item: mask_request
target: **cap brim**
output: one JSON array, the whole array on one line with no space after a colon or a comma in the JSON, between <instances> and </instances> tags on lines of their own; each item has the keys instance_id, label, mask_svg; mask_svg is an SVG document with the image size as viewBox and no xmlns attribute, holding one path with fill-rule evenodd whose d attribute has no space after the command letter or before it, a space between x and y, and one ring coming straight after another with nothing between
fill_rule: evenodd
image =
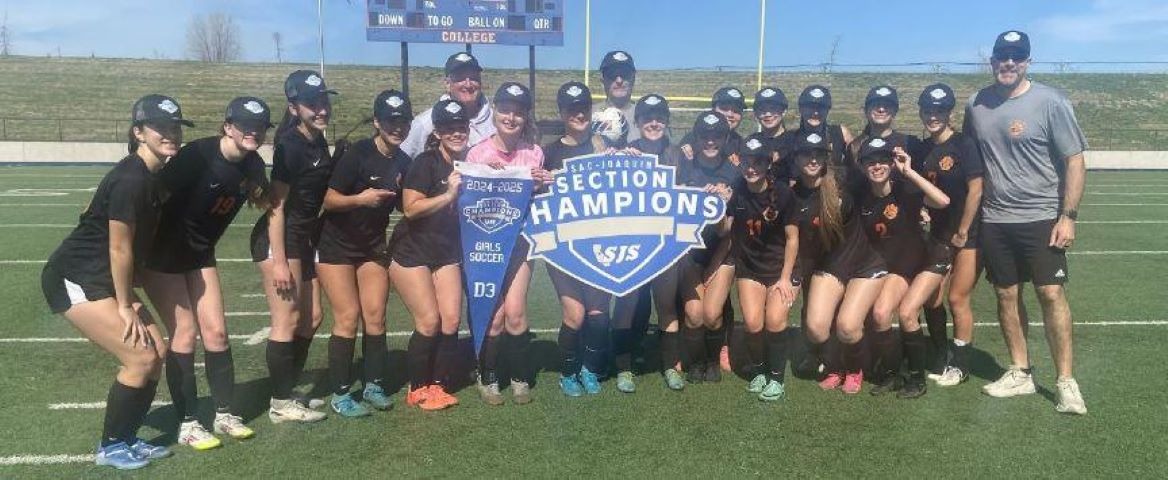
<instances>
[{"instance_id":1,"label":"cap brim","mask_svg":"<svg viewBox=\"0 0 1168 480\"><path fill-rule=\"evenodd\" d=\"M274 128L274 125L270 122L250 120L240 120L238 121L229 119L228 121L243 131L248 132L256 132L267 129Z\"/></svg>"}]
</instances>

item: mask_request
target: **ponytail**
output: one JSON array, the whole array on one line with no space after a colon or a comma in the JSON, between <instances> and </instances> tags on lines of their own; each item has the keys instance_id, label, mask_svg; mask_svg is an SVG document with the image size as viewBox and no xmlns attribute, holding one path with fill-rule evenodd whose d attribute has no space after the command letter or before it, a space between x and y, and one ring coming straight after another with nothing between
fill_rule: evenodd
<instances>
[{"instance_id":1,"label":"ponytail","mask_svg":"<svg viewBox=\"0 0 1168 480\"><path fill-rule=\"evenodd\" d=\"M276 129L274 142L278 142L279 140L284 134L288 130L296 127L300 124L300 120L298 116L290 113L287 108L285 108L283 117Z\"/></svg>"},{"instance_id":2,"label":"ponytail","mask_svg":"<svg viewBox=\"0 0 1168 480\"><path fill-rule=\"evenodd\" d=\"M136 137L135 132L135 128L141 128L141 124L137 123L133 123L129 128L127 134L127 140L128 154L134 154L137 150L139 146L139 143Z\"/></svg>"},{"instance_id":3,"label":"ponytail","mask_svg":"<svg viewBox=\"0 0 1168 480\"><path fill-rule=\"evenodd\" d=\"M819 201L820 223L817 232L826 249L830 251L833 247L842 242L844 236L843 229L844 222L841 204L844 200L838 181L835 167L827 166L821 180L819 190Z\"/></svg>"}]
</instances>

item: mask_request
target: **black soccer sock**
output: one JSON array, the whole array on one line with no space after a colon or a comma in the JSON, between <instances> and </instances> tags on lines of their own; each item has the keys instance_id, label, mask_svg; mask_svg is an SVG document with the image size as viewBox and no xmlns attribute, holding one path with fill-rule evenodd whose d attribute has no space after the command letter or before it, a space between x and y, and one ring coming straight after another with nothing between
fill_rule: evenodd
<instances>
[{"instance_id":1,"label":"black soccer sock","mask_svg":"<svg viewBox=\"0 0 1168 480\"><path fill-rule=\"evenodd\" d=\"M458 333L451 334L440 334L439 341L434 362L434 378L436 383L447 386L451 385L454 379L453 372L458 360Z\"/></svg>"},{"instance_id":2,"label":"black soccer sock","mask_svg":"<svg viewBox=\"0 0 1168 480\"><path fill-rule=\"evenodd\" d=\"M115 380L108 391L101 443L103 447L122 441L129 443L134 440L129 432L136 409L136 402L141 388L130 387Z\"/></svg>"},{"instance_id":3,"label":"black soccer sock","mask_svg":"<svg viewBox=\"0 0 1168 480\"><path fill-rule=\"evenodd\" d=\"M158 380L147 380L143 387L136 392L135 409L132 417L132 422L129 424L127 436L131 441L136 437L137 433L149 412L157 392Z\"/></svg>"},{"instance_id":4,"label":"black soccer sock","mask_svg":"<svg viewBox=\"0 0 1168 480\"><path fill-rule=\"evenodd\" d=\"M817 367L820 365L827 365L827 362L824 354L827 341L817 343L810 340L808 340L808 355L811 359L812 363ZM833 365L828 365L829 366L835 366Z\"/></svg>"},{"instance_id":5,"label":"black soccer sock","mask_svg":"<svg viewBox=\"0 0 1168 480\"><path fill-rule=\"evenodd\" d=\"M294 347L294 359L292 376L293 388L304 371L311 347L312 337L303 337L294 335L292 343Z\"/></svg>"},{"instance_id":6,"label":"black soccer sock","mask_svg":"<svg viewBox=\"0 0 1168 480\"><path fill-rule=\"evenodd\" d=\"M785 372L787 368L787 355L791 329L785 329L778 332L766 331L765 335L766 339L767 361L770 379L777 381L781 383L785 381Z\"/></svg>"},{"instance_id":7,"label":"black soccer sock","mask_svg":"<svg viewBox=\"0 0 1168 480\"><path fill-rule=\"evenodd\" d=\"M702 365L705 365L707 360L705 338L707 329L704 327L691 328L687 326L682 328L682 333L686 356L684 360L686 363L686 370Z\"/></svg>"},{"instance_id":8,"label":"black soccer sock","mask_svg":"<svg viewBox=\"0 0 1168 480\"><path fill-rule=\"evenodd\" d=\"M862 340L853 344L840 343L839 346L842 351L843 367L845 373L854 373L862 371L865 364L864 360L866 355L864 347L865 342Z\"/></svg>"},{"instance_id":9,"label":"black soccer sock","mask_svg":"<svg viewBox=\"0 0 1168 480\"><path fill-rule=\"evenodd\" d=\"M665 370L676 368L679 362L680 355L679 332L670 332L662 330L661 332L660 349L662 361L662 369Z\"/></svg>"},{"instance_id":10,"label":"black soccer sock","mask_svg":"<svg viewBox=\"0 0 1168 480\"><path fill-rule=\"evenodd\" d=\"M580 362L578 357L579 339L579 330L570 327L566 325L561 325L558 337L558 344L561 354L561 374L564 376L570 376L578 374L580 370Z\"/></svg>"},{"instance_id":11,"label":"black soccer sock","mask_svg":"<svg viewBox=\"0 0 1168 480\"><path fill-rule=\"evenodd\" d=\"M647 285L638 290L638 299L635 307L633 319L630 329L630 352L633 357L639 358L643 357L644 351L644 347L643 342L650 322L653 301L652 296L652 288Z\"/></svg>"},{"instance_id":12,"label":"black soccer sock","mask_svg":"<svg viewBox=\"0 0 1168 480\"><path fill-rule=\"evenodd\" d=\"M951 346L953 353L953 366L959 368L967 375L970 373L969 368L969 352L971 348L971 344L967 343L964 345L957 345L954 342Z\"/></svg>"},{"instance_id":13,"label":"black soccer sock","mask_svg":"<svg viewBox=\"0 0 1168 480\"><path fill-rule=\"evenodd\" d=\"M365 385L375 384L385 390L385 377L388 370L387 366L388 362L388 350L386 336L384 333L371 335L366 333L362 338L362 345L364 372Z\"/></svg>"},{"instance_id":14,"label":"black soccer sock","mask_svg":"<svg viewBox=\"0 0 1168 480\"><path fill-rule=\"evenodd\" d=\"M433 384L432 358L437 342L437 336L426 336L414 330L409 340L407 347L407 366L411 391Z\"/></svg>"},{"instance_id":15,"label":"black soccer sock","mask_svg":"<svg viewBox=\"0 0 1168 480\"><path fill-rule=\"evenodd\" d=\"M767 345L766 339L762 330L755 332L746 332L746 344L749 361L748 370L751 377L758 375L763 373L763 368L768 358Z\"/></svg>"},{"instance_id":16,"label":"black soccer sock","mask_svg":"<svg viewBox=\"0 0 1168 480\"><path fill-rule=\"evenodd\" d=\"M936 349L942 356L948 343L947 336L947 326L948 320L947 315L947 311L943 305L935 308L927 307L923 310L929 335L929 339Z\"/></svg>"},{"instance_id":17,"label":"black soccer sock","mask_svg":"<svg viewBox=\"0 0 1168 480\"><path fill-rule=\"evenodd\" d=\"M197 413L197 385L195 376L194 353L183 353L168 351L166 355L166 380L176 413L176 417L182 422L193 420Z\"/></svg>"},{"instance_id":18,"label":"black soccer sock","mask_svg":"<svg viewBox=\"0 0 1168 480\"><path fill-rule=\"evenodd\" d=\"M904 349L908 362L908 369L911 376L922 376L925 368L927 351L927 341L921 328L911 332L902 332L902 338Z\"/></svg>"},{"instance_id":19,"label":"black soccer sock","mask_svg":"<svg viewBox=\"0 0 1168 480\"><path fill-rule=\"evenodd\" d=\"M356 338L346 338L335 334L330 336L328 344L328 368L333 394L338 396L349 394L352 383L352 365L356 342Z\"/></svg>"},{"instance_id":20,"label":"black soccer sock","mask_svg":"<svg viewBox=\"0 0 1168 480\"><path fill-rule=\"evenodd\" d=\"M497 382L496 370L498 366L499 336L492 336L488 335L483 341L479 355L479 372L480 382L485 385Z\"/></svg>"},{"instance_id":21,"label":"black soccer sock","mask_svg":"<svg viewBox=\"0 0 1168 480\"><path fill-rule=\"evenodd\" d=\"M531 336L530 332L526 331L517 335L507 334L505 343L506 347L508 365L512 381L531 382L531 359L530 354Z\"/></svg>"},{"instance_id":22,"label":"black soccer sock","mask_svg":"<svg viewBox=\"0 0 1168 480\"><path fill-rule=\"evenodd\" d=\"M607 313L598 313L586 314L583 330L583 341L584 353L582 357L584 366L594 373L599 375L603 374L608 363L608 357L610 350L609 345L611 341L610 326L610 319Z\"/></svg>"},{"instance_id":23,"label":"black soccer sock","mask_svg":"<svg viewBox=\"0 0 1168 480\"><path fill-rule=\"evenodd\" d=\"M632 329L614 329L612 333L612 340L614 356L614 363L618 372L627 371L631 371L632 367L632 356L631 347Z\"/></svg>"},{"instance_id":24,"label":"black soccer sock","mask_svg":"<svg viewBox=\"0 0 1168 480\"><path fill-rule=\"evenodd\" d=\"M222 351L205 351L206 371L211 394L215 405L216 411L222 413L229 413L233 401L235 381L235 374L232 350L228 348Z\"/></svg>"},{"instance_id":25,"label":"black soccer sock","mask_svg":"<svg viewBox=\"0 0 1168 480\"><path fill-rule=\"evenodd\" d=\"M727 325L725 321L716 329L706 329L704 336L705 351L707 356L706 360L709 365L718 365L720 361L720 354L722 347L726 345L726 337Z\"/></svg>"},{"instance_id":26,"label":"black soccer sock","mask_svg":"<svg viewBox=\"0 0 1168 480\"><path fill-rule=\"evenodd\" d=\"M722 319L722 326L718 329L724 334L723 345L729 345L729 339L732 332L735 321L734 312L731 298L728 296L726 300L723 304Z\"/></svg>"},{"instance_id":27,"label":"black soccer sock","mask_svg":"<svg viewBox=\"0 0 1168 480\"><path fill-rule=\"evenodd\" d=\"M896 341L895 331L891 329L883 331L872 332L871 336L876 358L873 365L873 374L876 381L882 381L897 373L901 363L902 357Z\"/></svg>"},{"instance_id":28,"label":"black soccer sock","mask_svg":"<svg viewBox=\"0 0 1168 480\"><path fill-rule=\"evenodd\" d=\"M285 400L290 398L295 381L294 371L295 357L293 342L284 342L269 340L266 351L266 360L272 385L272 399Z\"/></svg>"}]
</instances>

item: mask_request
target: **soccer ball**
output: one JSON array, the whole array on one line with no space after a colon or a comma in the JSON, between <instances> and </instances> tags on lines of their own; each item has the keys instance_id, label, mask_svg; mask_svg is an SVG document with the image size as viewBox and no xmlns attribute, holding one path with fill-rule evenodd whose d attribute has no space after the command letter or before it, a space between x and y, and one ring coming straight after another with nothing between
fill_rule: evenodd
<instances>
[{"instance_id":1,"label":"soccer ball","mask_svg":"<svg viewBox=\"0 0 1168 480\"><path fill-rule=\"evenodd\" d=\"M592 120L592 129L593 133L602 137L610 143L616 143L627 136L629 129L629 124L623 113L618 109L614 107L608 107L602 111L593 113Z\"/></svg>"}]
</instances>

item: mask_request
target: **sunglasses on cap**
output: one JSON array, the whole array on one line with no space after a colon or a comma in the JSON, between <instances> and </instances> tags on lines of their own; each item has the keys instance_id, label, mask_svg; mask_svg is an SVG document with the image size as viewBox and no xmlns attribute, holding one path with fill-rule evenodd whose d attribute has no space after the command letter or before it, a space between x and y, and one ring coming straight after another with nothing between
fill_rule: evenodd
<instances>
[{"instance_id":1,"label":"sunglasses on cap","mask_svg":"<svg viewBox=\"0 0 1168 480\"><path fill-rule=\"evenodd\" d=\"M1020 50L1010 49L1004 49L993 54L994 60L1001 62L1012 61L1016 63L1020 63L1029 59L1029 56Z\"/></svg>"}]
</instances>

